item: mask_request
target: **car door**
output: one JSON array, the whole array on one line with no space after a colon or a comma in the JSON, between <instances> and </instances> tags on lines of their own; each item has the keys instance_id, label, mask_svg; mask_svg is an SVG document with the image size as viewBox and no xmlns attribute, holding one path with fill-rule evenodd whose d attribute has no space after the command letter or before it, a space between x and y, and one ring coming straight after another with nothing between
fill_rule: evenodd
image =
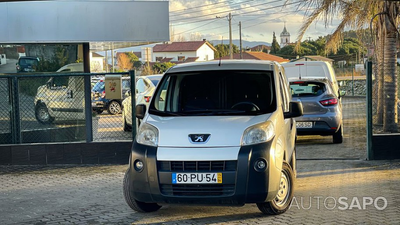
<instances>
[{"instance_id":1,"label":"car door","mask_svg":"<svg viewBox=\"0 0 400 225\"><path fill-rule=\"evenodd\" d=\"M48 84L48 91L47 95L49 99L47 102L48 107L55 114L51 116L57 117L63 119L84 119L84 83L82 77L62 76L58 76L51 79Z\"/></svg>"},{"instance_id":2,"label":"car door","mask_svg":"<svg viewBox=\"0 0 400 225\"><path fill-rule=\"evenodd\" d=\"M295 122L293 118L284 118L283 133L285 144L285 149L287 152L288 160L291 156L294 148L296 131ZM279 72L279 77L280 93L282 100L282 104L281 106L283 110L283 112L289 112L289 104L291 100L291 95L289 92L289 84L287 80L285 74L284 76L282 72Z\"/></svg>"}]
</instances>

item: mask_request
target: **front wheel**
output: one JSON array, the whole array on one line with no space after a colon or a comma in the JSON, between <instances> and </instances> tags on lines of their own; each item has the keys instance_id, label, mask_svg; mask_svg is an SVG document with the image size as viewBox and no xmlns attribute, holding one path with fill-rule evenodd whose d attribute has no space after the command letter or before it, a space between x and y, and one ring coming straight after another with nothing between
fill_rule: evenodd
<instances>
[{"instance_id":1,"label":"front wheel","mask_svg":"<svg viewBox=\"0 0 400 225\"><path fill-rule=\"evenodd\" d=\"M35 108L35 116L38 122L42 123L43 124L49 124L53 122L54 120L54 118L50 116L47 106L43 103L38 103L38 104Z\"/></svg>"},{"instance_id":2,"label":"front wheel","mask_svg":"<svg viewBox=\"0 0 400 225\"><path fill-rule=\"evenodd\" d=\"M291 202L293 198L294 188L294 180L295 180L292 168L285 161L282 166L282 170L280 180L279 188L278 192L276 196L273 200L269 202L257 203L257 206L262 213L267 214L276 215L281 214L287 211L290 206Z\"/></svg>"},{"instance_id":3,"label":"front wheel","mask_svg":"<svg viewBox=\"0 0 400 225\"><path fill-rule=\"evenodd\" d=\"M125 200L129 206L131 208L135 211L144 213L145 212L153 212L158 210L162 207L161 206L155 203L147 203L138 201L134 199L131 195L131 190L129 177L130 169L128 169L125 174L123 182L123 192L125 199Z\"/></svg>"},{"instance_id":4,"label":"front wheel","mask_svg":"<svg viewBox=\"0 0 400 225\"><path fill-rule=\"evenodd\" d=\"M121 105L118 101L114 101L114 100L110 102L108 106L107 111L110 114L115 115L120 113L121 111Z\"/></svg>"}]
</instances>

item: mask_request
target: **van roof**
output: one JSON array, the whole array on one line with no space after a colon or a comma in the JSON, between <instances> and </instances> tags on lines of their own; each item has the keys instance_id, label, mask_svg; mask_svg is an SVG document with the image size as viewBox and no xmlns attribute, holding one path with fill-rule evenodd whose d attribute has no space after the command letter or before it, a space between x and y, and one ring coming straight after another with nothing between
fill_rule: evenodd
<instances>
[{"instance_id":1,"label":"van roof","mask_svg":"<svg viewBox=\"0 0 400 225\"><path fill-rule=\"evenodd\" d=\"M234 70L238 69L259 70L273 70L275 66L278 66L277 62L264 60L263 61L257 60L215 60L213 61L195 62L189 63L185 63L176 65L170 68L166 73L184 72L191 71L196 71L217 70Z\"/></svg>"}]
</instances>

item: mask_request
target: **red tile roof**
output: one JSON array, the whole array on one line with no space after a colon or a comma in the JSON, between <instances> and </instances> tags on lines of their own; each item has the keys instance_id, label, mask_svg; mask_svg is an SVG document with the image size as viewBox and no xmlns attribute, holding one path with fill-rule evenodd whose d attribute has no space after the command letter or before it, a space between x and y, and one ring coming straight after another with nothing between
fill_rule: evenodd
<instances>
[{"instance_id":1,"label":"red tile roof","mask_svg":"<svg viewBox=\"0 0 400 225\"><path fill-rule=\"evenodd\" d=\"M262 52L243 52L242 55L242 59L264 60L269 60L279 62L279 63L284 62L289 62L289 60L281 57L270 54L269 54ZM240 59L240 53L234 53L233 55L233 59ZM230 59L230 57L229 55L221 58L222 59ZM220 60L217 58L215 58L215 60Z\"/></svg>"},{"instance_id":2,"label":"red tile roof","mask_svg":"<svg viewBox=\"0 0 400 225\"><path fill-rule=\"evenodd\" d=\"M214 50L216 49L211 45L211 44L206 41L189 41L185 42L175 42L164 44L158 44L153 47L153 52L175 52L192 51L196 51L202 46L205 44L206 44L211 48Z\"/></svg>"}]
</instances>

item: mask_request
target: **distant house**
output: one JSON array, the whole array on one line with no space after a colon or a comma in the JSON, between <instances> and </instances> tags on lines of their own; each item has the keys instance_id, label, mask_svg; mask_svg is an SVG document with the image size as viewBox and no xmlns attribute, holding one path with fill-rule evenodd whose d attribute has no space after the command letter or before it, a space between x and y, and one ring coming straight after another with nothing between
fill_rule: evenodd
<instances>
[{"instance_id":1,"label":"distant house","mask_svg":"<svg viewBox=\"0 0 400 225\"><path fill-rule=\"evenodd\" d=\"M270 53L271 49L271 46L263 45L259 45L249 48L247 48L246 51L259 52L263 52Z\"/></svg>"},{"instance_id":2,"label":"distant house","mask_svg":"<svg viewBox=\"0 0 400 225\"><path fill-rule=\"evenodd\" d=\"M93 52L90 55L90 71L93 72L104 72L104 56L101 55L97 53Z\"/></svg>"},{"instance_id":3,"label":"distant house","mask_svg":"<svg viewBox=\"0 0 400 225\"><path fill-rule=\"evenodd\" d=\"M297 59L293 59L292 61L324 61L328 62L332 64L334 60L332 59L317 55L311 55L309 56L303 56Z\"/></svg>"},{"instance_id":4,"label":"distant house","mask_svg":"<svg viewBox=\"0 0 400 225\"><path fill-rule=\"evenodd\" d=\"M289 60L281 57L270 54L263 52L243 52L242 55L242 59L264 60L266 60L275 61L280 63L289 62ZM233 55L233 59L241 59L240 57L240 53L234 53ZM231 59L229 55L221 58L223 60Z\"/></svg>"},{"instance_id":5,"label":"distant house","mask_svg":"<svg viewBox=\"0 0 400 225\"><path fill-rule=\"evenodd\" d=\"M153 62L164 62L168 60L168 62L178 63L200 61L208 61L214 59L214 52L216 49L208 42L205 39L202 41L174 42L155 45L152 50L152 54L151 58Z\"/></svg>"}]
</instances>

